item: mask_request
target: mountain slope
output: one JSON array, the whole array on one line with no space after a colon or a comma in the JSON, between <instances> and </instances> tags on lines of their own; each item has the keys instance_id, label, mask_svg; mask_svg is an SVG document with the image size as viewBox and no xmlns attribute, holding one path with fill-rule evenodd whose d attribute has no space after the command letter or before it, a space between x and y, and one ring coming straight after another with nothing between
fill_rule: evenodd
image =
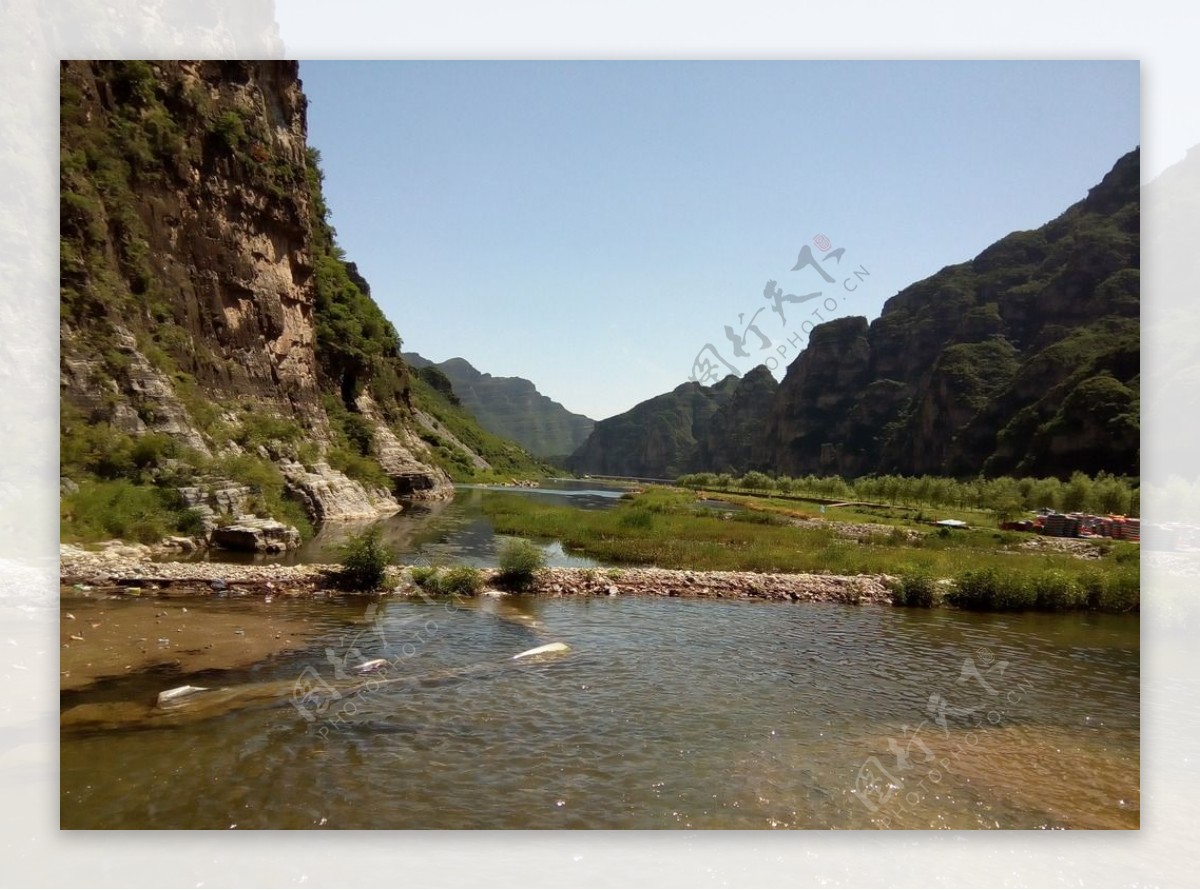
<instances>
[{"instance_id":1,"label":"mountain slope","mask_svg":"<svg viewBox=\"0 0 1200 890\"><path fill-rule=\"evenodd\" d=\"M454 358L434 364L414 353L405 353L404 357L414 369L433 367L442 373L451 385L455 396L483 428L494 434L517 442L534 455L545 458L564 457L575 451L592 430L595 421L582 415L570 412L559 403L540 393L531 381L518 377L498 377L479 371L463 358ZM435 380L427 377L427 381L436 386Z\"/></svg>"},{"instance_id":2,"label":"mountain slope","mask_svg":"<svg viewBox=\"0 0 1200 890\"><path fill-rule=\"evenodd\" d=\"M61 271L60 360L63 533L70 537L124 536L152 540L171 530L198 532L241 515L275 516L305 528L312 521L395 512L398 496L444 497L451 490L443 456L421 436L427 429L413 396L409 369L400 356L400 336L371 298L369 287L338 247L321 190L319 156L306 142L306 101L293 62L67 62L61 65Z\"/></svg>"},{"instance_id":3,"label":"mountain slope","mask_svg":"<svg viewBox=\"0 0 1200 890\"><path fill-rule=\"evenodd\" d=\"M1084 200L1037 230L1013 233L990 246L972 261L948 267L892 297L874 323L846 318L814 330L809 348L788 367L759 455L762 464L785 474L827 473L854 476L871 473L1068 475L1075 470L1133 475L1138 473L1139 152L1126 154Z\"/></svg>"},{"instance_id":4,"label":"mountain slope","mask_svg":"<svg viewBox=\"0 0 1200 890\"><path fill-rule=\"evenodd\" d=\"M643 402L624 414L598 422L588 440L571 456L568 465L576 473L666 478L708 467L721 467L720 471L743 472L747 467L754 431L760 429L772 402L777 385L765 367L758 367L741 379L732 375L708 388L691 381L670 392Z\"/></svg>"},{"instance_id":5,"label":"mountain slope","mask_svg":"<svg viewBox=\"0 0 1200 890\"><path fill-rule=\"evenodd\" d=\"M839 318L816 327L770 400L770 408L724 418L709 435L709 421L731 392L729 378L706 390L691 383L599 424L571 461L578 471L660 476L668 470L734 472L749 468L790 475L834 474L852 477L875 473L974 475L1026 474L1068 476L1075 470L1137 476L1139 469L1139 153L1137 149L1122 157L1087 197L1039 229L1012 233L969 262L950 266L891 297L874 323L860 317ZM760 378L756 404L761 405L769 388ZM687 406L712 406L689 412Z\"/></svg>"}]
</instances>

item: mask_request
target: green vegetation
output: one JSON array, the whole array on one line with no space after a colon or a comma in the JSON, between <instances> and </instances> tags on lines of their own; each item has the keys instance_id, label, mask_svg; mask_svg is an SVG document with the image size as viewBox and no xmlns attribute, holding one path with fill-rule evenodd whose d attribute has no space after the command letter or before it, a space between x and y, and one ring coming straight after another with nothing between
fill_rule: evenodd
<instances>
[{"instance_id":1,"label":"green vegetation","mask_svg":"<svg viewBox=\"0 0 1200 890\"><path fill-rule=\"evenodd\" d=\"M531 381L518 377L504 377L481 373L464 359L456 358L419 368L415 373L454 404L462 404L484 429L497 436L514 441L534 455L544 459L551 455L568 455L581 445L594 425L589 418L570 412L538 391ZM424 361L418 356L412 356L414 364Z\"/></svg>"},{"instance_id":2,"label":"green vegetation","mask_svg":"<svg viewBox=\"0 0 1200 890\"><path fill-rule=\"evenodd\" d=\"M413 567L410 573L413 583L430 593L436 594L462 596L476 596L484 589L484 575L481 570L467 566L457 566L447 569L436 567Z\"/></svg>"},{"instance_id":3,"label":"green vegetation","mask_svg":"<svg viewBox=\"0 0 1200 890\"><path fill-rule=\"evenodd\" d=\"M345 408L353 412L355 401L368 383L374 398L389 419L398 419L408 401L409 372L400 356L401 340L394 327L371 297L369 286L336 242L336 231L329 221L330 212L322 191L323 173L320 167L320 153L311 147L307 150L306 179L313 209L312 244L315 268L316 298L314 317L316 324L316 352L323 372Z\"/></svg>"},{"instance_id":4,"label":"green vegetation","mask_svg":"<svg viewBox=\"0 0 1200 890\"><path fill-rule=\"evenodd\" d=\"M929 476L910 477L890 475L866 476L851 480L836 476L777 477L753 471L739 478L711 473L699 473L680 476L676 483L685 488L781 495L799 500L829 503L862 502L897 506L990 513L996 519L1012 518L1022 511L1048 508L1057 510L1138 515L1140 508L1138 479L1117 477L1101 472L1093 478L1077 471L1065 482L1056 478L979 478L966 480Z\"/></svg>"},{"instance_id":5,"label":"green vegetation","mask_svg":"<svg viewBox=\"0 0 1200 890\"><path fill-rule=\"evenodd\" d=\"M117 479L105 481L87 481L80 483L77 490L63 496L60 503L60 530L62 539L67 541L90 542L116 538L150 544L157 543L170 534L194 534L199 531L200 515L188 509L166 489L138 485L127 480Z\"/></svg>"},{"instance_id":6,"label":"green vegetation","mask_svg":"<svg viewBox=\"0 0 1200 890\"><path fill-rule=\"evenodd\" d=\"M899 579L893 591L893 605L923 608L931 608L940 603L942 599L938 591L936 579L927 574L906 573Z\"/></svg>"},{"instance_id":7,"label":"green vegetation","mask_svg":"<svg viewBox=\"0 0 1200 890\"><path fill-rule=\"evenodd\" d=\"M63 541L92 542L109 538L122 538L153 544L170 534L196 534L199 515L185 507L174 488L159 486L184 484L191 478L185 450L174 438L157 433L134 437L104 422L88 424L74 407L64 403L60 408L61 435L60 444L62 477L74 481L76 488L63 493L60 504L60 533Z\"/></svg>"},{"instance_id":8,"label":"green vegetation","mask_svg":"<svg viewBox=\"0 0 1200 890\"><path fill-rule=\"evenodd\" d=\"M894 517L892 533L848 537L831 524L790 525L790 518L815 518L796 509L796 502L759 499L759 510L715 510L697 505L693 492L654 486L604 511L555 506L514 495L489 498L483 507L498 532L559 540L576 551L604 561L682 569L900 575L896 597L899 604L922 606L936 604L940 589L933 579L955 580L945 599L951 605L997 609L1027 608L1050 609L1085 608L1124 612L1138 607L1137 545L1114 542L1099 560L1080 560L1064 553L1028 551L1019 546L1026 536L987 529L936 530ZM775 519L764 524L760 513L770 513Z\"/></svg>"},{"instance_id":9,"label":"green vegetation","mask_svg":"<svg viewBox=\"0 0 1200 890\"><path fill-rule=\"evenodd\" d=\"M430 447L433 460L456 482L506 482L518 479L542 478L557 472L550 465L534 458L514 443L485 431L461 405L452 404L441 391L435 388L421 375L411 379L412 405L435 420L447 435L424 430L421 436ZM467 453L453 444L451 437L464 445L490 465L490 470L480 469Z\"/></svg>"},{"instance_id":10,"label":"green vegetation","mask_svg":"<svg viewBox=\"0 0 1200 890\"><path fill-rule=\"evenodd\" d=\"M946 601L963 609L998 611L1040 610L1045 611L1064 611L1085 608L1109 612L1138 611L1140 598L1140 579L1136 569L1127 566L1107 572L1081 571L1073 575L1062 571L1045 571L1034 574L1007 573L991 567L964 572L956 578Z\"/></svg>"},{"instance_id":11,"label":"green vegetation","mask_svg":"<svg viewBox=\"0 0 1200 890\"><path fill-rule=\"evenodd\" d=\"M382 534L378 526L373 526L360 533L353 535L339 548L341 567L338 582L349 589L373 591L381 588L386 581L388 568L392 563L395 557L394 551L382 542Z\"/></svg>"},{"instance_id":12,"label":"green vegetation","mask_svg":"<svg viewBox=\"0 0 1200 890\"><path fill-rule=\"evenodd\" d=\"M63 495L60 513L60 532L64 541L90 542L109 537L131 538L150 544L169 534L198 534L201 530L197 513L181 504L176 488L196 484L206 477L228 479L248 487L251 493L246 509L258 516L275 518L297 527L304 539L312 536L314 527L300 503L289 496L284 478L275 463L252 452L209 458L182 445L178 439L158 432L132 436L103 421L88 423L79 410L64 402L60 409L61 475L77 483L78 490ZM233 437L247 442L278 447L301 434L295 423L267 416L247 414L248 425L239 427Z\"/></svg>"},{"instance_id":13,"label":"green vegetation","mask_svg":"<svg viewBox=\"0 0 1200 890\"><path fill-rule=\"evenodd\" d=\"M254 514L264 518L271 517L296 527L303 539L310 539L314 532L313 525L300 503L289 495L283 475L274 463L255 454L243 454L219 458L205 465L212 475L233 480L250 488L252 494L246 507Z\"/></svg>"},{"instance_id":14,"label":"green vegetation","mask_svg":"<svg viewBox=\"0 0 1200 890\"><path fill-rule=\"evenodd\" d=\"M499 554L499 573L496 578L496 583L503 588L514 591L526 591L532 586L538 572L545 566L545 555L541 548L529 541L522 539L514 539L505 543Z\"/></svg>"}]
</instances>

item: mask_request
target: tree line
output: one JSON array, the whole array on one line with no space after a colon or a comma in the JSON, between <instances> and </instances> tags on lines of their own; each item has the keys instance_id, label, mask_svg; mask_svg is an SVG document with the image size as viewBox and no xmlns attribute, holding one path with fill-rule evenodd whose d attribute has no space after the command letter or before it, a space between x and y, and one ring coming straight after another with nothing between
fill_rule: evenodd
<instances>
[{"instance_id":1,"label":"tree line","mask_svg":"<svg viewBox=\"0 0 1200 890\"><path fill-rule=\"evenodd\" d=\"M1137 480L1101 473L1093 477L1077 471L1066 481L1057 478L1005 477L961 480L932 476L911 477L891 475L870 476L848 479L838 476L779 476L753 471L741 476L711 473L694 473L678 477L677 484L689 488L737 491L839 501L858 501L908 506L926 506L989 511L1002 520L1044 508L1065 512L1083 512L1137 516L1140 512L1140 492Z\"/></svg>"}]
</instances>

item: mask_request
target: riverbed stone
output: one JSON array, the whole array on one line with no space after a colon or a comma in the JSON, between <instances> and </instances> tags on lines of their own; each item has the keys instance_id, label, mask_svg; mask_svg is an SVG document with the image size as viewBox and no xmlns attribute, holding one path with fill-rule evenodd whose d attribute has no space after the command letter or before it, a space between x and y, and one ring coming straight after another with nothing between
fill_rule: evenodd
<instances>
[{"instance_id":1,"label":"riverbed stone","mask_svg":"<svg viewBox=\"0 0 1200 890\"><path fill-rule=\"evenodd\" d=\"M241 517L235 524L219 527L210 532L210 542L213 546L234 551L275 553L293 549L299 546L301 541L299 531L294 527L272 519L263 519L255 517Z\"/></svg>"},{"instance_id":2,"label":"riverbed stone","mask_svg":"<svg viewBox=\"0 0 1200 890\"><path fill-rule=\"evenodd\" d=\"M599 596L634 595L695 597L801 603L822 602L891 605L891 589L897 579L886 574L853 576L810 573L788 574L723 571L684 571L654 568L622 568L619 586L590 569L548 568L538 573L533 593L563 596ZM117 583L160 584L167 594L194 591L212 594L217 585L233 594L320 595L335 588L339 566L314 564L294 565L238 565L213 562L157 562L129 557L129 551L114 547L108 552L97 552L65 545L60 550L62 583L107 586ZM493 588L498 571L485 572L483 596L504 597L510 595ZM391 592L398 596L417 596L422 593L417 586L406 582ZM686 584L689 574L694 584Z\"/></svg>"}]
</instances>

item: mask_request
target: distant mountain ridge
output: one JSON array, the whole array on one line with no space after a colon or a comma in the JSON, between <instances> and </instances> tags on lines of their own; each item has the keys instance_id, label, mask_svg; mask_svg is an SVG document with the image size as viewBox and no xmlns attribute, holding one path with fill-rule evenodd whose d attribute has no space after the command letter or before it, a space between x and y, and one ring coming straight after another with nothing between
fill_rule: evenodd
<instances>
[{"instance_id":1,"label":"distant mountain ridge","mask_svg":"<svg viewBox=\"0 0 1200 890\"><path fill-rule=\"evenodd\" d=\"M757 366L741 378L731 375L709 387L690 381L672 391L640 403L628 412L598 422L586 443L567 461L572 472L653 478L671 478L681 474L712 468L719 472L743 473L748 469L755 434L769 416L778 384L765 366Z\"/></svg>"},{"instance_id":2,"label":"distant mountain ridge","mask_svg":"<svg viewBox=\"0 0 1200 890\"><path fill-rule=\"evenodd\" d=\"M843 317L818 326L773 393L757 371L704 388L692 382L600 423L569 463L576 472L650 476L696 471L739 472L747 468L789 475L836 474L851 477L880 473L948 475L1069 475L1072 471L1137 476L1140 464L1140 154L1137 148L1120 159L1088 196L1036 230L1013 232L967 262L949 266L889 298L879 318ZM734 393L741 393L742 410L727 410ZM741 391L753 380L756 395Z\"/></svg>"},{"instance_id":3,"label":"distant mountain ridge","mask_svg":"<svg viewBox=\"0 0 1200 890\"><path fill-rule=\"evenodd\" d=\"M487 431L517 442L535 456L546 458L564 458L574 452L587 439L596 423L590 418L570 411L561 404L539 392L533 382L521 377L500 377L479 371L465 359L457 357L438 363L432 362L416 353L403 353L404 358L416 371L433 367L448 380L455 396Z\"/></svg>"}]
</instances>

